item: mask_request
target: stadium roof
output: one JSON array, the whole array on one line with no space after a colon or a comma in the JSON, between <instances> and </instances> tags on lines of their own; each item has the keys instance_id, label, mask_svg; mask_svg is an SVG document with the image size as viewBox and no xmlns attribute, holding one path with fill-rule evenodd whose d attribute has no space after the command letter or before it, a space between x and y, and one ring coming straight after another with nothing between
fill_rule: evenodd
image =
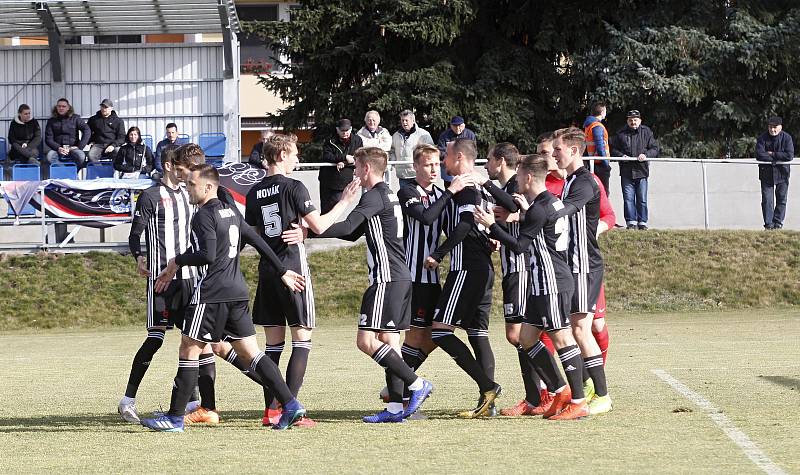
<instances>
[{"instance_id":1,"label":"stadium roof","mask_svg":"<svg viewBox=\"0 0 800 475\"><path fill-rule=\"evenodd\" d=\"M218 33L227 25L235 34L240 32L238 17L232 0L68 0L35 2L19 0L0 1L0 37L13 37L48 36L48 26L54 25L60 35L65 37L84 36L158 34Z\"/></svg>"}]
</instances>

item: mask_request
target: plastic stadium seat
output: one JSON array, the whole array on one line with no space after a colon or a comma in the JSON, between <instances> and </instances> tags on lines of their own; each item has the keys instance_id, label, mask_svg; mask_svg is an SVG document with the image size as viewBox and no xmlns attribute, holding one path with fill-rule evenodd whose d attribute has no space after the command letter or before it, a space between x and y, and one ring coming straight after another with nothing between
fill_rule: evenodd
<instances>
[{"instance_id":1,"label":"plastic stadium seat","mask_svg":"<svg viewBox=\"0 0 800 475\"><path fill-rule=\"evenodd\" d=\"M3 161L7 160L8 146L6 138L0 137L0 162L5 162Z\"/></svg>"},{"instance_id":2,"label":"plastic stadium seat","mask_svg":"<svg viewBox=\"0 0 800 475\"><path fill-rule=\"evenodd\" d=\"M40 181L40 169L39 165L31 164L15 164L12 168L12 181ZM34 216L36 212L35 208L30 204L26 204L18 215L23 216ZM9 205L8 212L8 216L14 216L15 214Z\"/></svg>"},{"instance_id":3,"label":"plastic stadium seat","mask_svg":"<svg viewBox=\"0 0 800 475\"><path fill-rule=\"evenodd\" d=\"M146 146L150 148L153 153L155 151L154 146L154 140L152 135L148 135L146 134L141 136L143 142Z\"/></svg>"},{"instance_id":4,"label":"plastic stadium seat","mask_svg":"<svg viewBox=\"0 0 800 475\"><path fill-rule=\"evenodd\" d=\"M114 173L114 169L112 163L102 163L104 162L92 163L90 162L87 166L86 180L89 180L99 178L113 178Z\"/></svg>"},{"instance_id":5,"label":"plastic stadium seat","mask_svg":"<svg viewBox=\"0 0 800 475\"><path fill-rule=\"evenodd\" d=\"M224 134L220 133L201 133L198 138L199 144L207 157L224 157L226 145L226 138Z\"/></svg>"},{"instance_id":6,"label":"plastic stadium seat","mask_svg":"<svg viewBox=\"0 0 800 475\"><path fill-rule=\"evenodd\" d=\"M190 136L187 134L178 134L178 139L177 137L176 142L179 146L180 145L188 144L190 141Z\"/></svg>"},{"instance_id":7,"label":"plastic stadium seat","mask_svg":"<svg viewBox=\"0 0 800 475\"><path fill-rule=\"evenodd\" d=\"M75 164L69 163L54 163L50 165L50 171L49 175L51 179L64 179L77 180L77 168Z\"/></svg>"},{"instance_id":8,"label":"plastic stadium seat","mask_svg":"<svg viewBox=\"0 0 800 475\"><path fill-rule=\"evenodd\" d=\"M216 168L220 168L225 165L224 164L224 160L223 159L215 158L209 158L211 159L206 159L206 163L211 165L215 167Z\"/></svg>"}]
</instances>

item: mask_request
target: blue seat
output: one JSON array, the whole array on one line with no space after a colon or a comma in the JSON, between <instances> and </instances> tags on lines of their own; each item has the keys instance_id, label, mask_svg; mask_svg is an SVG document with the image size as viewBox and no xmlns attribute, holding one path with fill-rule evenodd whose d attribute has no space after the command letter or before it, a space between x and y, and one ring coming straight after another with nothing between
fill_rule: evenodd
<instances>
[{"instance_id":1,"label":"blue seat","mask_svg":"<svg viewBox=\"0 0 800 475\"><path fill-rule=\"evenodd\" d=\"M224 160L222 159L216 158L206 159L206 163L213 166L218 169L222 167L224 164Z\"/></svg>"},{"instance_id":2,"label":"blue seat","mask_svg":"<svg viewBox=\"0 0 800 475\"><path fill-rule=\"evenodd\" d=\"M152 136L153 135L148 135L146 134L141 136L143 143L148 147L154 152L155 151L154 146L154 140Z\"/></svg>"},{"instance_id":3,"label":"blue seat","mask_svg":"<svg viewBox=\"0 0 800 475\"><path fill-rule=\"evenodd\" d=\"M8 148L8 144L6 138L0 137L0 162L3 162L7 160Z\"/></svg>"},{"instance_id":4,"label":"blue seat","mask_svg":"<svg viewBox=\"0 0 800 475\"><path fill-rule=\"evenodd\" d=\"M222 133L201 133L198 138L199 145L203 150L207 158L208 157L225 157L226 141L226 136Z\"/></svg>"},{"instance_id":5,"label":"blue seat","mask_svg":"<svg viewBox=\"0 0 800 475\"><path fill-rule=\"evenodd\" d=\"M31 164L15 164L12 168L12 181L40 181L40 169L39 165ZM19 216L35 216L37 210L28 202L19 214ZM9 205L8 212L8 216L14 216L15 214L12 208Z\"/></svg>"},{"instance_id":6,"label":"blue seat","mask_svg":"<svg viewBox=\"0 0 800 475\"><path fill-rule=\"evenodd\" d=\"M99 178L113 178L114 173L114 169L111 163L102 162L92 163L90 162L87 166L86 180L89 180Z\"/></svg>"},{"instance_id":7,"label":"blue seat","mask_svg":"<svg viewBox=\"0 0 800 475\"><path fill-rule=\"evenodd\" d=\"M54 163L50 165L50 171L49 175L51 179L62 179L77 180L77 168L75 164L71 163Z\"/></svg>"},{"instance_id":8,"label":"blue seat","mask_svg":"<svg viewBox=\"0 0 800 475\"><path fill-rule=\"evenodd\" d=\"M180 145L188 144L190 141L190 136L187 134L178 134L178 139L177 137L176 142L179 146Z\"/></svg>"}]
</instances>

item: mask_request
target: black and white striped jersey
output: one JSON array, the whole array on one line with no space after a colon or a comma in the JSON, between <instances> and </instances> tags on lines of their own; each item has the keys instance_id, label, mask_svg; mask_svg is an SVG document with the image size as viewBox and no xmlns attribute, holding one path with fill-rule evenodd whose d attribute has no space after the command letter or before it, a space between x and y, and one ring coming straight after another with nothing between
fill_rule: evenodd
<instances>
[{"instance_id":1,"label":"black and white striped jersey","mask_svg":"<svg viewBox=\"0 0 800 475\"><path fill-rule=\"evenodd\" d=\"M555 215L564 208L563 203L551 193L544 191L536 197L527 211L521 224L519 236L515 237L495 223L491 228L491 236L497 239L510 249L518 253L526 249L530 250L530 266L531 294L536 295L546 295L573 290L574 285L566 251L569 245L568 218Z\"/></svg>"},{"instance_id":2,"label":"black and white striped jersey","mask_svg":"<svg viewBox=\"0 0 800 475\"><path fill-rule=\"evenodd\" d=\"M195 206L189 203L188 194L183 186L173 189L161 183L144 190L138 197L129 238L130 251L135 258L141 255L140 242L141 233L145 232L146 250L150 279L154 280L166 266L170 259L186 251L190 242L191 221L195 211ZM187 279L196 277L197 271L192 267L182 267L176 275L174 279Z\"/></svg>"},{"instance_id":3,"label":"black and white striped jersey","mask_svg":"<svg viewBox=\"0 0 800 475\"><path fill-rule=\"evenodd\" d=\"M417 283L440 283L438 267L432 270L424 268L425 259L437 249L445 221L445 208L448 202L452 197L452 193L433 185L430 191L426 190L416 183L416 186L404 186L398 192L398 197L404 217L404 240L406 252L406 263L411 273L411 281Z\"/></svg>"},{"instance_id":4,"label":"black and white striped jersey","mask_svg":"<svg viewBox=\"0 0 800 475\"><path fill-rule=\"evenodd\" d=\"M453 196L453 203L447 219L448 237L437 249L432 255L440 263L446 254L450 252L450 271L471 270L479 270L484 271L492 266L491 256L492 248L488 235L488 230L474 220L474 211L477 206L490 213L494 205L493 199L482 187L474 186L465 188Z\"/></svg>"},{"instance_id":5,"label":"black and white striped jersey","mask_svg":"<svg viewBox=\"0 0 800 475\"><path fill-rule=\"evenodd\" d=\"M502 245L500 252L501 270L503 276L513 273L524 271L530 256L530 252L516 253L507 246ZM510 196L518 192L518 188L516 178L516 174L503 186L502 191ZM513 237L519 237L520 229L520 222L518 221L502 225Z\"/></svg>"},{"instance_id":6,"label":"black and white striped jersey","mask_svg":"<svg viewBox=\"0 0 800 475\"><path fill-rule=\"evenodd\" d=\"M600 215L600 190L591 172L584 167L580 168L566 178L562 198L565 208L562 213L570 216L570 224L569 229L570 239L568 252L573 273L587 273L602 270L604 265L596 236Z\"/></svg>"}]
</instances>

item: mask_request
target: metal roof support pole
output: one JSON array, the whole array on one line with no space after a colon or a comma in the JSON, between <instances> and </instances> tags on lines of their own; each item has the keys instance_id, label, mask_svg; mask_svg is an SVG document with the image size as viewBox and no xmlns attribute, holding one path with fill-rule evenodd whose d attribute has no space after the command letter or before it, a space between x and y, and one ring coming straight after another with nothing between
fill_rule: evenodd
<instances>
[{"instance_id":1,"label":"metal roof support pole","mask_svg":"<svg viewBox=\"0 0 800 475\"><path fill-rule=\"evenodd\" d=\"M222 30L222 34L224 50L224 63L223 76L225 79L229 79L233 78L233 67L232 34L228 13L227 0L218 0L218 9Z\"/></svg>"},{"instance_id":2,"label":"metal roof support pole","mask_svg":"<svg viewBox=\"0 0 800 475\"><path fill-rule=\"evenodd\" d=\"M226 138L225 162L239 162L241 157L240 144L240 136L241 132L240 121L239 96L239 44L235 32L231 29L229 13L230 2L226 0L218 0L218 11L222 28L224 65L223 72L223 111L224 131Z\"/></svg>"},{"instance_id":3,"label":"metal roof support pole","mask_svg":"<svg viewBox=\"0 0 800 475\"><path fill-rule=\"evenodd\" d=\"M51 12L46 2L37 2L35 5L36 11L48 34L48 41L50 52L50 61L52 77L52 81L58 83L63 83L62 71L63 41L59 30L54 20Z\"/></svg>"}]
</instances>

